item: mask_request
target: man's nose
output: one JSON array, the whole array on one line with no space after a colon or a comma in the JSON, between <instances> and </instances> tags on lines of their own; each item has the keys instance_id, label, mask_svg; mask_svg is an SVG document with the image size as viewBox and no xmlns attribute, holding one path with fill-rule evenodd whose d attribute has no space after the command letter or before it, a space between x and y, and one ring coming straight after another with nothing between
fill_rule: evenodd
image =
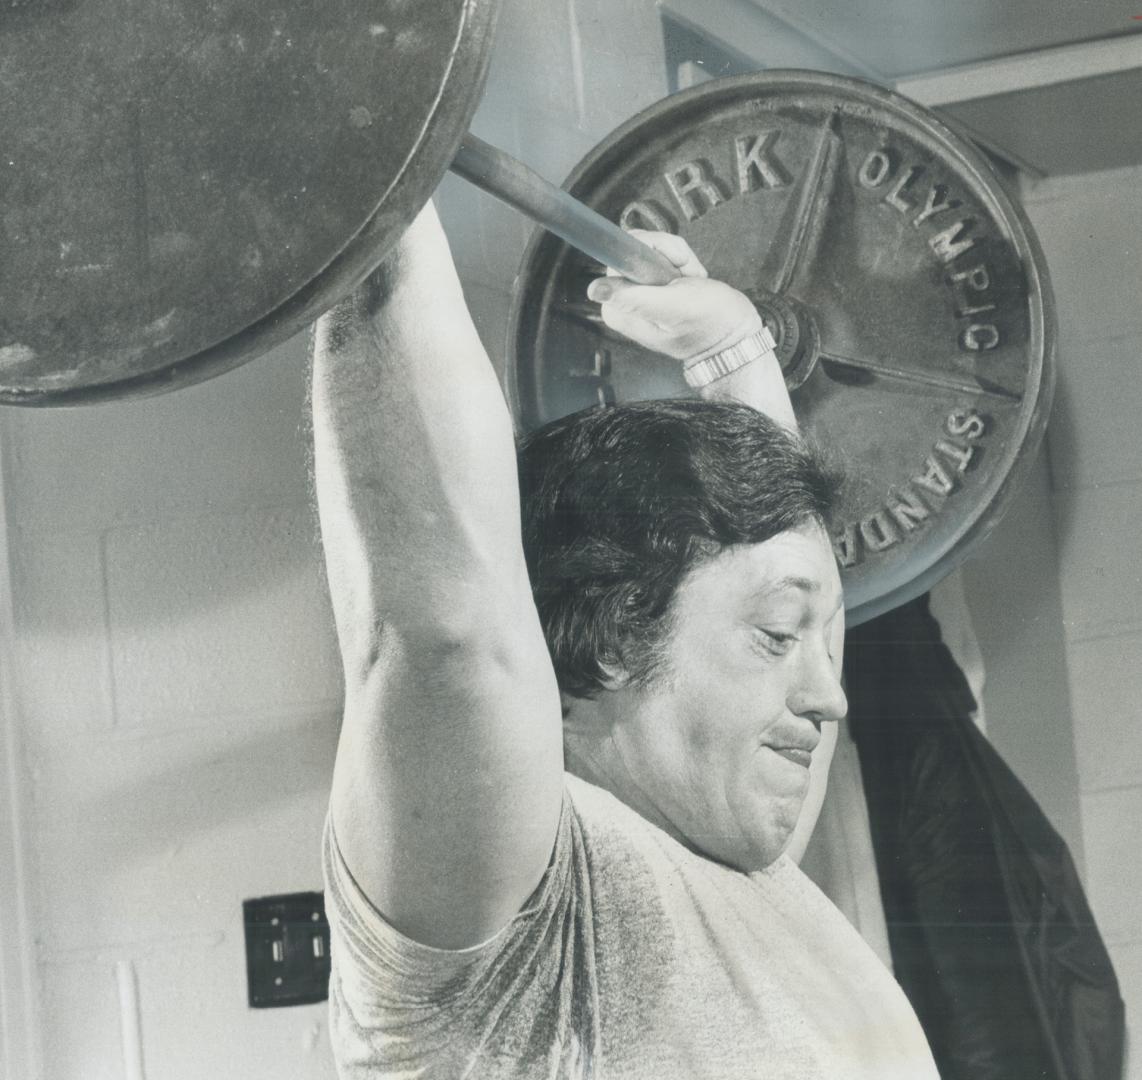
<instances>
[{"instance_id":1,"label":"man's nose","mask_svg":"<svg viewBox=\"0 0 1142 1080\"><path fill-rule=\"evenodd\" d=\"M809 648L803 650L798 673L799 677L789 704L792 711L799 716L804 716L818 724L828 721L839 721L847 714L847 699L842 686L838 665L834 663L824 642L809 642Z\"/></svg>"}]
</instances>

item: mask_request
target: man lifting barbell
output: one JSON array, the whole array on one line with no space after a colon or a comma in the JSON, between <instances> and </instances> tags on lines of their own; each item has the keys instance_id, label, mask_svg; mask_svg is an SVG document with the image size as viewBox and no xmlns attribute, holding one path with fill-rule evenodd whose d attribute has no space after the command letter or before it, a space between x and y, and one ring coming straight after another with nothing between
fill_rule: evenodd
<instances>
[{"instance_id":1,"label":"man lifting barbell","mask_svg":"<svg viewBox=\"0 0 1142 1080\"><path fill-rule=\"evenodd\" d=\"M517 467L508 412L466 310L442 231L429 207L370 281L318 324L314 365L315 466L322 530L346 679L346 704L326 836L326 869L335 963L330 989L334 1040L342 1076L935 1077L925 1037L898 986L857 934L783 853L799 830L809 829L810 760L846 707L838 676L843 626L840 583L826 531L834 485L815 455L781 425L793 421L783 382L753 307L738 291L709 279L679 239L647 236L686 276L661 288L605 279L590 286L609 325L680 362L705 400L623 406L570 417L526 439Z\"/></svg>"}]
</instances>

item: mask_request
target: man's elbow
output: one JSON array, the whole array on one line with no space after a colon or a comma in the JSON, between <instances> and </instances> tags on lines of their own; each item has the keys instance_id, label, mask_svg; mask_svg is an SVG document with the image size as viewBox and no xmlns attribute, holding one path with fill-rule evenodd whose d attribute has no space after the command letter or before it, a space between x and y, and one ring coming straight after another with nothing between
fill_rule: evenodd
<instances>
[{"instance_id":1,"label":"man's elbow","mask_svg":"<svg viewBox=\"0 0 1142 1080\"><path fill-rule=\"evenodd\" d=\"M521 664L532 664L543 640L529 592L526 606L508 615L500 597L456 597L445 605L426 598L422 606L376 621L356 634L352 643L343 640L342 655L347 683L370 684L388 677L395 667L417 671L425 680L446 682L475 675L487 678L517 670Z\"/></svg>"}]
</instances>

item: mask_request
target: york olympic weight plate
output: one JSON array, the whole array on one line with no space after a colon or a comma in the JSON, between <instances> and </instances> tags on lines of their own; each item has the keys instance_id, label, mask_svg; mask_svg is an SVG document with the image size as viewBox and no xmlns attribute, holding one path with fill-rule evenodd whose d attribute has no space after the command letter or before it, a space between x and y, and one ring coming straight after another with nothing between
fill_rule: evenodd
<instances>
[{"instance_id":1,"label":"york olympic weight plate","mask_svg":"<svg viewBox=\"0 0 1142 1080\"><path fill-rule=\"evenodd\" d=\"M495 0L349 0L335 5L292 0L157 0L141 5L120 0L15 0L0 12L0 401L29 404L72 404L170 389L234 366L304 327L365 275L429 196L450 163L476 105L491 44Z\"/></svg>"},{"instance_id":2,"label":"york olympic weight plate","mask_svg":"<svg viewBox=\"0 0 1142 1080\"><path fill-rule=\"evenodd\" d=\"M862 81L810 72L775 71L706 83L655 105L620 128L582 161L565 185L572 194L623 227L659 229L684 235L712 274L749 294L777 339L779 357L802 429L835 453L850 475L833 544L841 566L851 625L910 600L940 579L994 526L1032 458L1045 425L1053 382L1054 329L1048 279L1029 225L979 151L936 116L891 92ZM524 259L509 338L509 388L521 427L529 429L581 408L637 399L689 396L677 363L641 350L607 331L584 289L601 268L553 237L538 234Z\"/></svg>"}]
</instances>

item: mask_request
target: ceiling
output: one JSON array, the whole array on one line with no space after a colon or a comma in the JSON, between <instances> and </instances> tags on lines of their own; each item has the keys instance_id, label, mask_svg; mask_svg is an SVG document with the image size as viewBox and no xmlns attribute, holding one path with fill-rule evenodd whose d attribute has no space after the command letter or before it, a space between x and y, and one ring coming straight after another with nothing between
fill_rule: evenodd
<instances>
[{"instance_id":1,"label":"ceiling","mask_svg":"<svg viewBox=\"0 0 1142 1080\"><path fill-rule=\"evenodd\" d=\"M1071 174L1142 164L1142 0L658 0L663 10L716 33L718 26L749 24L754 33L725 38L766 66L803 66L859 75L892 86L905 95L954 118L986 148L1032 176Z\"/></svg>"},{"instance_id":2,"label":"ceiling","mask_svg":"<svg viewBox=\"0 0 1142 1080\"><path fill-rule=\"evenodd\" d=\"M1142 0L752 0L759 6L822 43L855 57L876 72L891 79L1013 55L1130 34L1142 34L1142 22L1132 16L1142 16Z\"/></svg>"}]
</instances>

